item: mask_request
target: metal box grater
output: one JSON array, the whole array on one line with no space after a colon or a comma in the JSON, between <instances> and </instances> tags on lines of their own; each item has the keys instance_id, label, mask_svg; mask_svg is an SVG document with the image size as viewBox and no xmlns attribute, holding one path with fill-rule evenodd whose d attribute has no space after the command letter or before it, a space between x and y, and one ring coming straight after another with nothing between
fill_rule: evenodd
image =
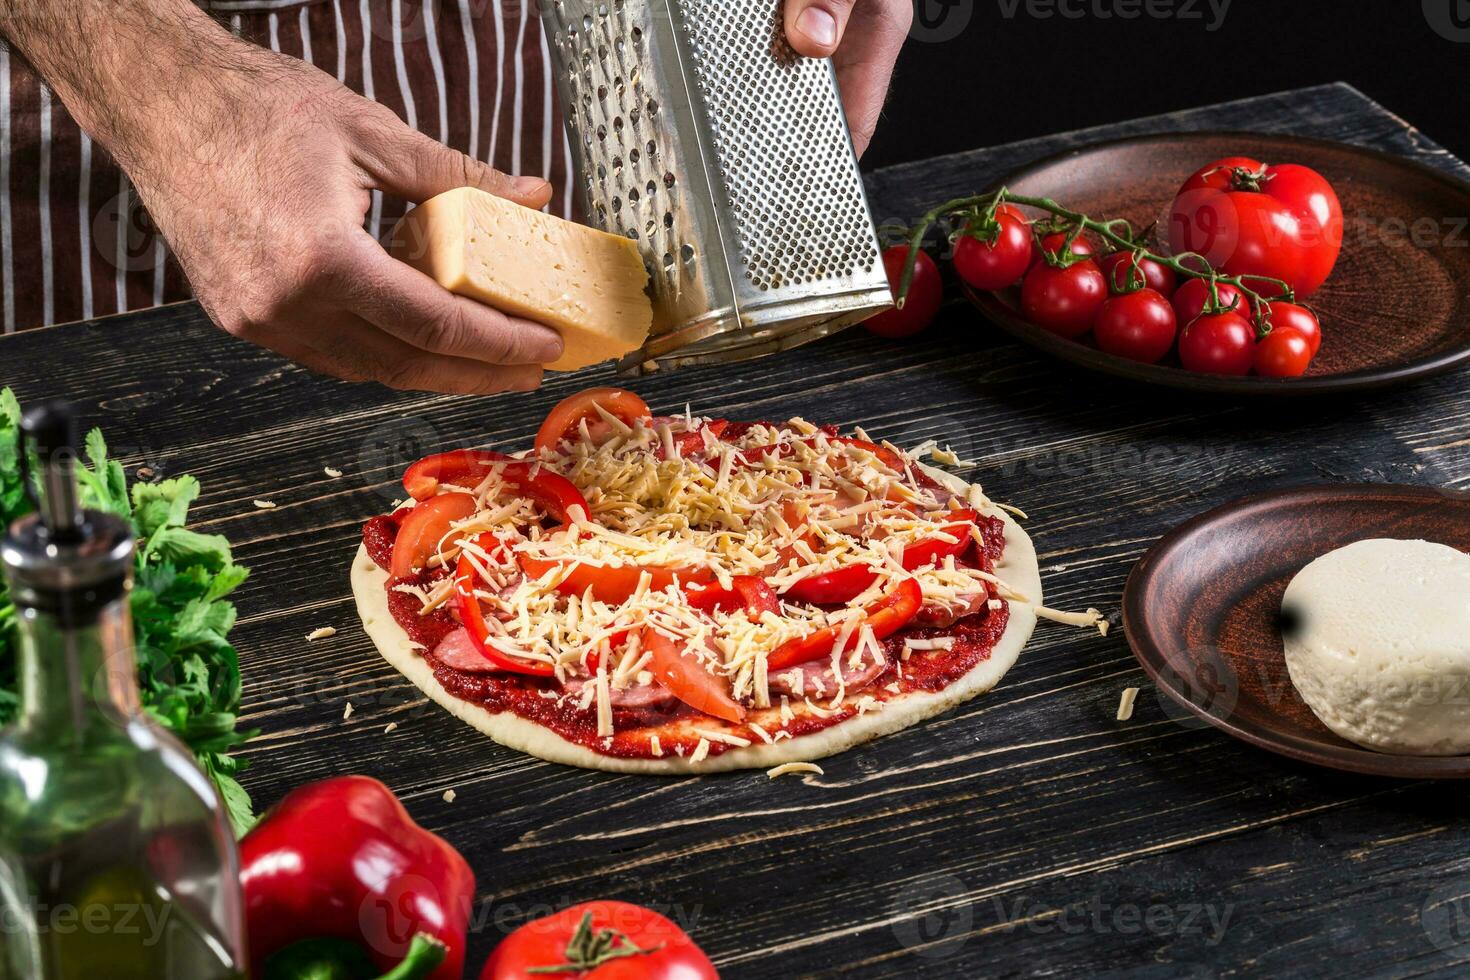
<instances>
[{"instance_id":1,"label":"metal box grater","mask_svg":"<svg viewBox=\"0 0 1470 980\"><path fill-rule=\"evenodd\" d=\"M892 298L831 63L798 57L784 39L781 0L540 0L586 213L596 227L637 240L650 274L655 318L647 345L618 363L622 372L735 361L783 350L835 332L891 305Z\"/></svg>"}]
</instances>

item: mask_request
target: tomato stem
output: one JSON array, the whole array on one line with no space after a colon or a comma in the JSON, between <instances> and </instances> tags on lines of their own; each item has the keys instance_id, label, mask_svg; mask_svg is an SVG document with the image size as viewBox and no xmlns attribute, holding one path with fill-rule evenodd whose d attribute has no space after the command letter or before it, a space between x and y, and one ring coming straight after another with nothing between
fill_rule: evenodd
<instances>
[{"instance_id":1,"label":"tomato stem","mask_svg":"<svg viewBox=\"0 0 1470 980\"><path fill-rule=\"evenodd\" d=\"M639 948L625 933L609 928L594 931L592 927L592 914L589 910L581 919L565 950L565 962L560 964L527 968L526 972L536 974L574 973L579 975L593 970L613 960L635 956L652 955L663 949L665 944L661 943L649 948Z\"/></svg>"},{"instance_id":2,"label":"tomato stem","mask_svg":"<svg viewBox=\"0 0 1470 980\"><path fill-rule=\"evenodd\" d=\"M1095 233L1115 250L1126 250L1135 253L1135 263L1147 258L1186 277L1207 280L1210 286L1210 303L1217 313L1225 308L1220 304L1218 288L1222 284L1232 286L1251 303L1253 324L1259 336L1265 336L1271 330L1268 303L1276 301L1294 302L1294 295L1287 282L1266 276L1247 274L1232 277L1221 274L1200 253L1188 252L1173 256L1153 252L1140 243L1125 219L1096 220L1083 213L1066 208L1052 198L1021 195L1003 187L989 194L969 196L946 201L927 212L908 231L909 250L896 294L897 307L901 310L912 282L918 253L929 230L943 218L954 217L966 220L993 221L996 208L1004 202L1039 209L1060 219L1072 230L1065 244L1051 264L1070 263L1067 257L1073 243L1085 230ZM1252 178L1258 180L1263 176L1245 172L1235 175L1237 179ZM1255 282L1267 291L1267 295L1249 287L1247 281Z\"/></svg>"}]
</instances>

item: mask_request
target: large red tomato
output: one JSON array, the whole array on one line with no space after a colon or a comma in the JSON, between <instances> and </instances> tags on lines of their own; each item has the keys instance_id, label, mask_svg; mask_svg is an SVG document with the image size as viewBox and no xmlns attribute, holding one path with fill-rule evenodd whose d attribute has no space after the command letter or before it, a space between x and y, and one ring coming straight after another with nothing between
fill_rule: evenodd
<instances>
[{"instance_id":1,"label":"large red tomato","mask_svg":"<svg viewBox=\"0 0 1470 980\"><path fill-rule=\"evenodd\" d=\"M718 980L718 974L708 957L678 925L652 910L620 901L595 901L573 906L523 925L500 943L484 966L479 980L542 980L549 976L575 977L579 980Z\"/></svg>"},{"instance_id":2,"label":"large red tomato","mask_svg":"<svg viewBox=\"0 0 1470 980\"><path fill-rule=\"evenodd\" d=\"M1308 167L1294 164L1266 165L1245 157L1230 157L1215 162L1189 178L1181 188L1171 207L1169 230L1170 245L1174 253L1195 252L1203 255L1216 270L1232 276L1259 275L1282 280L1302 299L1314 293L1330 275L1339 254L1343 238L1343 217L1339 199L1326 179ZM1259 293L1270 291L1250 283Z\"/></svg>"}]
</instances>

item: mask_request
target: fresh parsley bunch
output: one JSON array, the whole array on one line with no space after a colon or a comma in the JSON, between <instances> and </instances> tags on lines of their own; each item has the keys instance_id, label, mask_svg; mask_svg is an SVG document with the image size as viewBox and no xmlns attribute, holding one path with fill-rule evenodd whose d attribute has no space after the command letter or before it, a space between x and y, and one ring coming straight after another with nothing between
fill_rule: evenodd
<instances>
[{"instance_id":1,"label":"fresh parsley bunch","mask_svg":"<svg viewBox=\"0 0 1470 980\"><path fill-rule=\"evenodd\" d=\"M254 821L250 799L235 777L246 763L230 754L254 734L237 729L241 682L237 653L226 638L236 619L234 605L224 599L246 579L248 570L233 563L229 542L222 536L201 534L186 527L188 509L201 491L197 480L189 476L129 487L120 463L107 459L107 447L100 430L93 430L86 438L87 467L77 467L85 507L115 514L131 522L137 541L136 574L131 600L141 700L147 712L188 746L220 790L236 833L243 833ZM32 510L19 465L20 407L11 389L0 390L0 516L6 524ZM0 580L0 726L13 720L18 703L16 685L15 612L5 583Z\"/></svg>"}]
</instances>

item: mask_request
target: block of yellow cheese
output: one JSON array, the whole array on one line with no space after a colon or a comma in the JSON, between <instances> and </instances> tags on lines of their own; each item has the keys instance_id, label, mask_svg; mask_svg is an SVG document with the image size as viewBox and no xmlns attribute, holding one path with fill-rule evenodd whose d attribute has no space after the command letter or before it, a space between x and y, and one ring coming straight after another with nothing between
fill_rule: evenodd
<instances>
[{"instance_id":1,"label":"block of yellow cheese","mask_svg":"<svg viewBox=\"0 0 1470 980\"><path fill-rule=\"evenodd\" d=\"M550 370L571 371L630 353L644 345L652 320L652 305L645 291L648 275L635 243L627 238L600 231L515 204L475 188L459 188L433 197L408 213L394 230L390 251L396 257L427 274L451 292L486 303L506 313L543 323L558 330L566 344L562 358L547 366Z\"/></svg>"}]
</instances>

